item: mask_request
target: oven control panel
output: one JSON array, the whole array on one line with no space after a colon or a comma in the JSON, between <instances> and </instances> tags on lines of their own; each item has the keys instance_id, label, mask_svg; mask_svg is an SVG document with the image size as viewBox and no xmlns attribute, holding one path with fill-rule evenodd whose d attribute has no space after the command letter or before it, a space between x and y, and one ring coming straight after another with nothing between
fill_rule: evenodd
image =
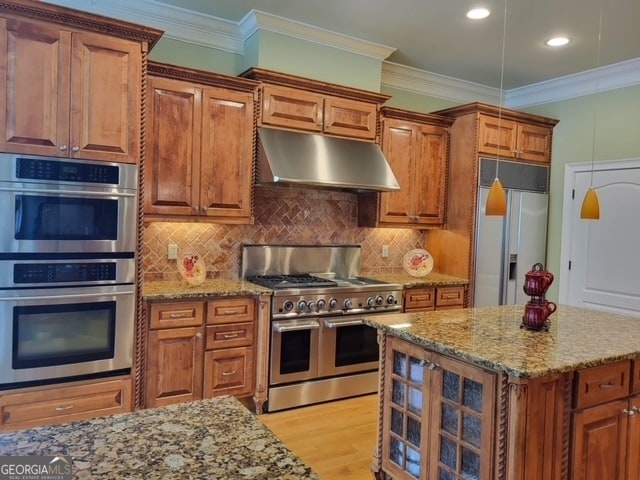
<instances>
[{"instance_id":1,"label":"oven control panel","mask_svg":"<svg viewBox=\"0 0 640 480\"><path fill-rule=\"evenodd\" d=\"M389 312L399 312L402 308L402 290L391 290L389 291L355 292L332 292L309 294L274 296L272 300L272 319L278 319L305 316L352 315L365 313L370 314Z\"/></svg>"}]
</instances>

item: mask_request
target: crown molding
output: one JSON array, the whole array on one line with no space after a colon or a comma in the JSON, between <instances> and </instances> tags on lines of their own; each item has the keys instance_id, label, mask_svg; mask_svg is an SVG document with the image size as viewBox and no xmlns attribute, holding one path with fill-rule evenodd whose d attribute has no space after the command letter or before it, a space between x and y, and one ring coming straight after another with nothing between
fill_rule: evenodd
<instances>
[{"instance_id":1,"label":"crown molding","mask_svg":"<svg viewBox=\"0 0 640 480\"><path fill-rule=\"evenodd\" d=\"M436 97L462 103L481 101L495 104L499 102L499 89L385 61L396 49L392 47L366 41L256 10L252 10L239 22L231 22L227 20L168 5L159 0L46 0L51 3L150 26L164 30L164 37L242 55L246 39L259 30L265 30L377 59L382 62L382 85L418 94ZM514 109L564 100L625 87L640 85L640 58L510 90L504 92L504 106Z\"/></svg>"},{"instance_id":2,"label":"crown molding","mask_svg":"<svg viewBox=\"0 0 640 480\"><path fill-rule=\"evenodd\" d=\"M374 58L383 61L397 49L380 44L359 39L307 24L257 10L251 10L239 23L240 33L244 41L257 31L262 30L268 31L353 53Z\"/></svg>"},{"instance_id":3,"label":"crown molding","mask_svg":"<svg viewBox=\"0 0 640 480\"><path fill-rule=\"evenodd\" d=\"M382 85L410 92L463 103L480 101L491 103L496 103L500 101L499 89L425 71L391 62L385 61L382 67Z\"/></svg>"},{"instance_id":4,"label":"crown molding","mask_svg":"<svg viewBox=\"0 0 640 480\"><path fill-rule=\"evenodd\" d=\"M640 58L630 60L578 73L510 90L505 93L505 104L511 108L518 108L549 103L631 86L640 85Z\"/></svg>"}]
</instances>

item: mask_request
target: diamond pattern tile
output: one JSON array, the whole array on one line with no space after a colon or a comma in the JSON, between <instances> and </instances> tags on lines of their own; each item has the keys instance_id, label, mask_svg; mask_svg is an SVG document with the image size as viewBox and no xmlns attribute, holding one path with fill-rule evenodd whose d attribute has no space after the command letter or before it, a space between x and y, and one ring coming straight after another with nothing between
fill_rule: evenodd
<instances>
[{"instance_id":1,"label":"diamond pattern tile","mask_svg":"<svg viewBox=\"0 0 640 480\"><path fill-rule=\"evenodd\" d=\"M402 273L402 259L407 250L414 248L424 248L425 238L423 232L407 229L383 229L363 228L357 227L357 195L353 193L276 187L256 187L254 215L256 222L252 225L225 225L202 223L151 222L145 225L143 245L144 280L176 280L180 278L175 260L167 260L167 244L174 243L178 245L180 254L189 251L196 252L202 256L206 265L208 278L236 279L240 277L241 263L241 248L243 244L356 244L362 246L362 275ZM389 257L381 258L382 245L389 245Z\"/></svg>"}]
</instances>

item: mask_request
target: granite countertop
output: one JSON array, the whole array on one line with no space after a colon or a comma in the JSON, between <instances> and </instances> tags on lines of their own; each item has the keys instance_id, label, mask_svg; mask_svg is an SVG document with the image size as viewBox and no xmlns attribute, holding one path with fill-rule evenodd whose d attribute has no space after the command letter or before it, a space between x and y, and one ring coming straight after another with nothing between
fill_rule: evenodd
<instances>
[{"instance_id":1,"label":"granite countertop","mask_svg":"<svg viewBox=\"0 0 640 480\"><path fill-rule=\"evenodd\" d=\"M427 275L422 277L414 277L407 274L382 274L362 275L366 277L369 276L386 282L399 284L406 288L415 287L427 287L450 286L461 286L469 284L469 280L451 276L435 272L432 272Z\"/></svg>"},{"instance_id":2,"label":"granite countertop","mask_svg":"<svg viewBox=\"0 0 640 480\"><path fill-rule=\"evenodd\" d=\"M365 317L365 323L411 342L464 360L518 377L533 378L595 366L640 356L640 319L628 316L562 305L549 317L550 326L548 331L531 331L521 327L524 305L459 309L411 313L390 314Z\"/></svg>"},{"instance_id":3,"label":"granite countertop","mask_svg":"<svg viewBox=\"0 0 640 480\"><path fill-rule=\"evenodd\" d=\"M180 404L53 426L29 429L0 435L0 455L71 455L73 462L74 479L165 479L209 479L216 480L229 479L320 480L319 476L282 444L279 439L235 398L226 396L200 401Z\"/></svg>"},{"instance_id":4,"label":"granite countertop","mask_svg":"<svg viewBox=\"0 0 640 480\"><path fill-rule=\"evenodd\" d=\"M229 296L252 295L270 295L272 290L260 286L253 283L240 280L206 280L200 285L195 286L189 284L185 281L145 281L143 284L142 295L145 300L161 300L191 298L200 298L210 296Z\"/></svg>"}]
</instances>

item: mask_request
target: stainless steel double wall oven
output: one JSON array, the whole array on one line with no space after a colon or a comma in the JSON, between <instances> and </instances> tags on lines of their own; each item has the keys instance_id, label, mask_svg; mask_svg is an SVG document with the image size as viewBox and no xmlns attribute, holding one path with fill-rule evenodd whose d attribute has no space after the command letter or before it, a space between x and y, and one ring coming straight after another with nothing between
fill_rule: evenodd
<instances>
[{"instance_id":1,"label":"stainless steel double wall oven","mask_svg":"<svg viewBox=\"0 0 640 480\"><path fill-rule=\"evenodd\" d=\"M4 220L0 234L0 389L58 382L73 378L87 378L129 373L132 365L135 321L135 254L136 250L138 170L136 165L7 154L0 154L0 212Z\"/></svg>"},{"instance_id":2,"label":"stainless steel double wall oven","mask_svg":"<svg viewBox=\"0 0 640 480\"><path fill-rule=\"evenodd\" d=\"M267 410L272 411L357 395L376 392L378 387L379 349L376 330L364 324L363 320L366 315L401 311L402 286L359 276L360 270L361 248L357 246L302 246L246 245L243 249L243 278L274 290L272 300L269 366L269 381Z\"/></svg>"}]
</instances>

